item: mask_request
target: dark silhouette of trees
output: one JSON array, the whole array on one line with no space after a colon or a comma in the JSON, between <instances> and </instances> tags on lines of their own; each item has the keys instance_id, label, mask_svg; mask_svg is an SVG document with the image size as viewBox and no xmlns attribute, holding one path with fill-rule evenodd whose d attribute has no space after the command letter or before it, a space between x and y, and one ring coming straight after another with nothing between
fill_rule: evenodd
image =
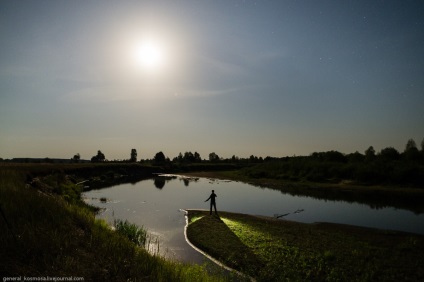
<instances>
[{"instance_id":1,"label":"dark silhouette of trees","mask_svg":"<svg viewBox=\"0 0 424 282\"><path fill-rule=\"evenodd\" d=\"M183 161L190 163L201 162L201 158L199 153L195 152L194 154L191 152L185 152L184 154Z\"/></svg>"},{"instance_id":2,"label":"dark silhouette of trees","mask_svg":"<svg viewBox=\"0 0 424 282\"><path fill-rule=\"evenodd\" d=\"M390 161L399 160L400 156L400 154L395 148L391 147L386 147L388 148L385 148L380 151L379 158L386 161Z\"/></svg>"},{"instance_id":3,"label":"dark silhouette of trees","mask_svg":"<svg viewBox=\"0 0 424 282\"><path fill-rule=\"evenodd\" d=\"M154 180L154 184L156 188L161 189L165 186L166 182L166 179L163 177L156 177Z\"/></svg>"},{"instance_id":4,"label":"dark silhouette of trees","mask_svg":"<svg viewBox=\"0 0 424 282\"><path fill-rule=\"evenodd\" d=\"M194 162L194 154L191 152L185 152L183 158L184 161L187 162Z\"/></svg>"},{"instance_id":5,"label":"dark silhouette of trees","mask_svg":"<svg viewBox=\"0 0 424 282\"><path fill-rule=\"evenodd\" d=\"M349 163L359 163L364 161L365 160L365 156L357 151L354 153L349 154L345 157L347 157Z\"/></svg>"},{"instance_id":6,"label":"dark silhouette of trees","mask_svg":"<svg viewBox=\"0 0 424 282\"><path fill-rule=\"evenodd\" d=\"M180 152L178 156L173 159L173 163L174 162L182 163L184 159L184 158L181 152Z\"/></svg>"},{"instance_id":7,"label":"dark silhouette of trees","mask_svg":"<svg viewBox=\"0 0 424 282\"><path fill-rule=\"evenodd\" d=\"M137 160L137 153L136 149L131 149L131 153L130 162L136 162Z\"/></svg>"},{"instance_id":8,"label":"dark silhouette of trees","mask_svg":"<svg viewBox=\"0 0 424 282\"><path fill-rule=\"evenodd\" d=\"M161 151L157 153L156 153L153 159L153 163L156 164L161 165L166 163L166 158L163 152Z\"/></svg>"},{"instance_id":9,"label":"dark silhouette of trees","mask_svg":"<svg viewBox=\"0 0 424 282\"><path fill-rule=\"evenodd\" d=\"M424 161L424 137L423 140L421 142L421 157Z\"/></svg>"},{"instance_id":10,"label":"dark silhouette of trees","mask_svg":"<svg viewBox=\"0 0 424 282\"><path fill-rule=\"evenodd\" d=\"M78 163L79 162L81 158L80 159L80 154L78 153L74 155L71 159L72 161Z\"/></svg>"},{"instance_id":11,"label":"dark silhouette of trees","mask_svg":"<svg viewBox=\"0 0 424 282\"><path fill-rule=\"evenodd\" d=\"M212 162L219 162L220 159L218 155L214 152L213 152L209 154L209 161Z\"/></svg>"},{"instance_id":12,"label":"dark silhouette of trees","mask_svg":"<svg viewBox=\"0 0 424 282\"><path fill-rule=\"evenodd\" d=\"M202 160L199 153L197 152L195 152L194 155L194 162L201 162Z\"/></svg>"},{"instance_id":13,"label":"dark silhouette of trees","mask_svg":"<svg viewBox=\"0 0 424 282\"><path fill-rule=\"evenodd\" d=\"M105 160L105 155L99 150L98 149L97 155L92 157L91 160L91 162L104 162Z\"/></svg>"},{"instance_id":14,"label":"dark silhouette of trees","mask_svg":"<svg viewBox=\"0 0 424 282\"><path fill-rule=\"evenodd\" d=\"M373 146L370 146L365 152L365 157L366 161L371 161L375 159L375 148L374 150Z\"/></svg>"},{"instance_id":15,"label":"dark silhouette of trees","mask_svg":"<svg viewBox=\"0 0 424 282\"><path fill-rule=\"evenodd\" d=\"M362 184L392 184L413 185L419 187L424 187L424 139L422 140L420 150L413 139L409 139L402 153L392 147L386 147L377 154L373 146L369 146L362 155L358 152L346 154L333 150L324 152L314 152L308 156L278 157L272 157L268 156L264 159L253 155L247 158L239 158L234 155L228 159L220 158L215 152L209 153L209 159L202 160L199 153L188 151L183 154L181 152L171 162L162 151L156 153L153 159L142 161L177 171L241 169L241 173L253 178L285 179L291 181L307 181L336 183L347 180ZM105 155L99 150L96 156L92 157L91 162L105 162ZM131 149L131 162L137 162L137 149ZM158 179L157 188L162 187L163 183ZM79 160L80 156L76 154L71 160Z\"/></svg>"},{"instance_id":16,"label":"dark silhouette of trees","mask_svg":"<svg viewBox=\"0 0 424 282\"><path fill-rule=\"evenodd\" d=\"M252 155L249 157L249 162L252 163L259 163L263 161L263 158L261 157L257 158L259 157Z\"/></svg>"},{"instance_id":17,"label":"dark silhouette of trees","mask_svg":"<svg viewBox=\"0 0 424 282\"><path fill-rule=\"evenodd\" d=\"M330 151L326 152L315 152L311 154L311 157L314 159L322 161L331 162L347 162L347 159L345 155L340 152L336 151Z\"/></svg>"},{"instance_id":18,"label":"dark silhouette of trees","mask_svg":"<svg viewBox=\"0 0 424 282\"><path fill-rule=\"evenodd\" d=\"M409 139L405 147L403 154L406 160L412 161L416 161L420 159L421 157L421 155L418 149L414 140L413 139Z\"/></svg>"},{"instance_id":19,"label":"dark silhouette of trees","mask_svg":"<svg viewBox=\"0 0 424 282\"><path fill-rule=\"evenodd\" d=\"M174 162L183 163L198 163L202 162L202 160L200 155L198 152L194 152L194 155L193 153L189 151L190 152L185 152L183 156L181 152L180 152L178 156L173 159Z\"/></svg>"},{"instance_id":20,"label":"dark silhouette of trees","mask_svg":"<svg viewBox=\"0 0 424 282\"><path fill-rule=\"evenodd\" d=\"M416 143L413 139L409 139L407 142L406 146L405 147L405 151L412 150L416 149L417 148Z\"/></svg>"},{"instance_id":21,"label":"dark silhouette of trees","mask_svg":"<svg viewBox=\"0 0 424 282\"><path fill-rule=\"evenodd\" d=\"M372 145L367 149L364 155L358 152L346 155L337 151L319 152L315 152L308 156L275 158L269 157L265 158L264 163L258 163L252 166L246 166L240 172L252 178L258 178L281 179L292 181L306 181L337 183L341 181L347 180L362 184L380 184L411 185L417 187L423 187L424 183L424 156L417 148L414 140L409 140L405 147L405 151L402 154L393 147L389 147L382 149L377 155Z\"/></svg>"}]
</instances>

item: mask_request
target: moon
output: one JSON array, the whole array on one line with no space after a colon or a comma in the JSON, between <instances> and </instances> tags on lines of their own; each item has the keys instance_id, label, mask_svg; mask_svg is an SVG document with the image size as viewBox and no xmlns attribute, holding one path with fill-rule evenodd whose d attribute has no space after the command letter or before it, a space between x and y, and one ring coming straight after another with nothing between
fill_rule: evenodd
<instances>
[{"instance_id":1,"label":"moon","mask_svg":"<svg viewBox=\"0 0 424 282\"><path fill-rule=\"evenodd\" d=\"M165 64L165 48L160 42L153 39L146 39L137 44L134 49L133 54L133 58L136 65L146 71L157 71L162 68Z\"/></svg>"}]
</instances>

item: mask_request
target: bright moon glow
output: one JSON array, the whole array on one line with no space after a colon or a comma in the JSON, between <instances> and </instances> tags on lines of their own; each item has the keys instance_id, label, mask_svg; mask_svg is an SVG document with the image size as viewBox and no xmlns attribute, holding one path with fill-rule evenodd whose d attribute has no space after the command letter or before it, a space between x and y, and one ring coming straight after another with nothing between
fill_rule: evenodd
<instances>
[{"instance_id":1,"label":"bright moon glow","mask_svg":"<svg viewBox=\"0 0 424 282\"><path fill-rule=\"evenodd\" d=\"M148 71L153 71L159 69L164 66L165 60L165 52L163 46L159 42L152 40L145 40L136 46L133 54L136 65Z\"/></svg>"}]
</instances>

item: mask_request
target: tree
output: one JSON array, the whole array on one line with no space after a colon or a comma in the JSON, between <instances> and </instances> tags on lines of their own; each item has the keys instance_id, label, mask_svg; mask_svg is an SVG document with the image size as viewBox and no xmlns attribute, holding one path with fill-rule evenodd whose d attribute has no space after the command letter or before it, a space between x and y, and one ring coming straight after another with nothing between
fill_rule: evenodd
<instances>
[{"instance_id":1,"label":"tree","mask_svg":"<svg viewBox=\"0 0 424 282\"><path fill-rule=\"evenodd\" d=\"M189 163L194 162L194 156L192 152L185 152L184 155L183 160L184 158L184 161Z\"/></svg>"},{"instance_id":2,"label":"tree","mask_svg":"<svg viewBox=\"0 0 424 282\"><path fill-rule=\"evenodd\" d=\"M398 160L400 155L398 151L394 148L392 147L388 147L386 148L381 150L379 156L381 159L389 161Z\"/></svg>"},{"instance_id":3,"label":"tree","mask_svg":"<svg viewBox=\"0 0 424 282\"><path fill-rule=\"evenodd\" d=\"M408 160L417 160L421 157L418 149L414 140L413 139L409 139L405 147L404 153L404 157Z\"/></svg>"},{"instance_id":4,"label":"tree","mask_svg":"<svg viewBox=\"0 0 424 282\"><path fill-rule=\"evenodd\" d=\"M365 152L365 157L367 161L373 160L375 157L375 151L373 147L374 146L370 146Z\"/></svg>"},{"instance_id":5,"label":"tree","mask_svg":"<svg viewBox=\"0 0 424 282\"><path fill-rule=\"evenodd\" d=\"M136 162L137 160L137 153L136 149L131 149L131 153L130 162Z\"/></svg>"},{"instance_id":6,"label":"tree","mask_svg":"<svg viewBox=\"0 0 424 282\"><path fill-rule=\"evenodd\" d=\"M161 151L157 153L156 153L154 157L153 162L156 164L164 164L166 162L166 158L163 152Z\"/></svg>"},{"instance_id":7,"label":"tree","mask_svg":"<svg viewBox=\"0 0 424 282\"><path fill-rule=\"evenodd\" d=\"M358 163L363 161L364 159L364 155L363 155L357 151L354 153L350 153L352 154L347 155L348 161L352 163Z\"/></svg>"},{"instance_id":8,"label":"tree","mask_svg":"<svg viewBox=\"0 0 424 282\"><path fill-rule=\"evenodd\" d=\"M71 160L78 163L80 160L80 154L78 153L74 155L72 159L71 157Z\"/></svg>"},{"instance_id":9,"label":"tree","mask_svg":"<svg viewBox=\"0 0 424 282\"><path fill-rule=\"evenodd\" d=\"M195 152L194 155L194 161L197 162L201 162L202 160L200 154L197 152Z\"/></svg>"},{"instance_id":10,"label":"tree","mask_svg":"<svg viewBox=\"0 0 424 282\"><path fill-rule=\"evenodd\" d=\"M91 160L91 162L104 162L105 160L105 155L99 150L98 149L97 155L92 157Z\"/></svg>"},{"instance_id":11,"label":"tree","mask_svg":"<svg viewBox=\"0 0 424 282\"><path fill-rule=\"evenodd\" d=\"M174 160L171 161L181 163L183 162L183 156L181 152L180 152L178 156L172 159Z\"/></svg>"},{"instance_id":12,"label":"tree","mask_svg":"<svg viewBox=\"0 0 424 282\"><path fill-rule=\"evenodd\" d=\"M202 161L199 153L197 152L194 153L194 154L191 152L186 152L185 151L184 156L180 153L179 153L178 157L174 158L175 161L189 163L197 163Z\"/></svg>"},{"instance_id":13,"label":"tree","mask_svg":"<svg viewBox=\"0 0 424 282\"><path fill-rule=\"evenodd\" d=\"M261 157L256 157L258 156L251 155L249 158L249 162L254 163L258 163L263 162L263 158Z\"/></svg>"},{"instance_id":14,"label":"tree","mask_svg":"<svg viewBox=\"0 0 424 282\"><path fill-rule=\"evenodd\" d=\"M331 162L346 162L347 160L346 156L342 153L337 151L331 150L333 151L321 152L315 152L311 154L311 157L318 160L322 161Z\"/></svg>"},{"instance_id":15,"label":"tree","mask_svg":"<svg viewBox=\"0 0 424 282\"><path fill-rule=\"evenodd\" d=\"M421 142L421 152L424 152L424 137L423 140Z\"/></svg>"},{"instance_id":16,"label":"tree","mask_svg":"<svg viewBox=\"0 0 424 282\"><path fill-rule=\"evenodd\" d=\"M405 152L411 150L417 149L417 147L415 141L413 139L409 139L407 142L407 143L405 147Z\"/></svg>"},{"instance_id":17,"label":"tree","mask_svg":"<svg viewBox=\"0 0 424 282\"><path fill-rule=\"evenodd\" d=\"M219 157L215 152L213 152L209 154L209 158L210 162L218 162L220 158Z\"/></svg>"},{"instance_id":18,"label":"tree","mask_svg":"<svg viewBox=\"0 0 424 282\"><path fill-rule=\"evenodd\" d=\"M421 142L421 151L422 159L424 159L424 137L423 140Z\"/></svg>"}]
</instances>

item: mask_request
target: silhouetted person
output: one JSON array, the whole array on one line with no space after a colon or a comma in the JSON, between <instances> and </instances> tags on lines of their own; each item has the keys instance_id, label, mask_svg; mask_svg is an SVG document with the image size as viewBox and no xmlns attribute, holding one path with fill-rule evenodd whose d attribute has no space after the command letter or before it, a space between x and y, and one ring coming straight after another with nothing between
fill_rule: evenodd
<instances>
[{"instance_id":1,"label":"silhouetted person","mask_svg":"<svg viewBox=\"0 0 424 282\"><path fill-rule=\"evenodd\" d=\"M214 199L218 196L214 193L214 190L212 190L212 192L208 199L204 201L207 202L209 199L210 201L210 215L212 215L212 206L214 207L215 213L216 215L217 213L216 204L216 200Z\"/></svg>"}]
</instances>

